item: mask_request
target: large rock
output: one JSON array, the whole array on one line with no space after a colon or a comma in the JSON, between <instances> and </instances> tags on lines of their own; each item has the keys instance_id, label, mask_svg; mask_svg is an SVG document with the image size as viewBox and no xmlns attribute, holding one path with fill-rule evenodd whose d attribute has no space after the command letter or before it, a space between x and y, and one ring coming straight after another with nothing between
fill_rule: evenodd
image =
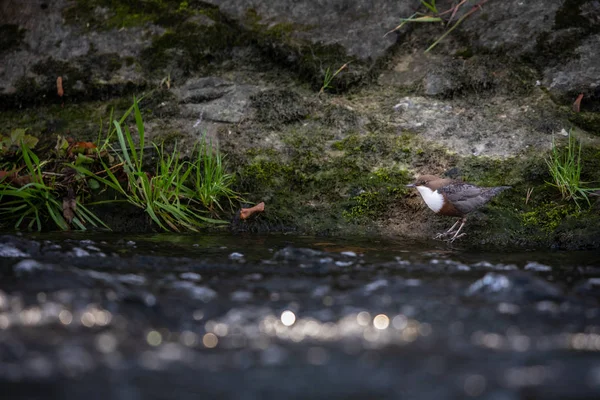
<instances>
[{"instance_id":1,"label":"large rock","mask_svg":"<svg viewBox=\"0 0 600 400\"><path fill-rule=\"evenodd\" d=\"M316 45L341 45L346 51L349 58L374 61L380 58L395 42L394 36L382 37L390 28L397 25L400 17L410 15L419 2L415 1L374 0L358 0L354 1L340 0L329 1L311 0L296 1L292 0L279 1L259 0L240 1L236 0L211 0L207 2L217 6L228 15L240 21L250 29L256 29L257 25L267 30L278 26L290 33L288 39Z\"/></svg>"}]
</instances>

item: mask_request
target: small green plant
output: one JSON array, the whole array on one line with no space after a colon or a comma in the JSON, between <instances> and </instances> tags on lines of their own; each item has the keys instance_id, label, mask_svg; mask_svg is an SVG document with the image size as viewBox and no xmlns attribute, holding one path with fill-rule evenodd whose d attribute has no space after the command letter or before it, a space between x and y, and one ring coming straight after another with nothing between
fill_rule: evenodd
<instances>
[{"instance_id":1,"label":"small green plant","mask_svg":"<svg viewBox=\"0 0 600 400\"><path fill-rule=\"evenodd\" d=\"M427 8L434 13L437 14L438 12L436 5L436 1L434 0L429 1L431 2L424 1L426 0L421 0L421 3Z\"/></svg>"},{"instance_id":2,"label":"small green plant","mask_svg":"<svg viewBox=\"0 0 600 400\"><path fill-rule=\"evenodd\" d=\"M47 162L41 162L37 156L23 140L20 149L25 167L26 175L19 178L19 183L16 183L17 179L6 176L0 181L0 214L4 221L13 220L15 229L19 229L25 226L30 230L35 228L40 232L47 221L52 221L56 227L62 230L70 230L70 223L82 230L86 230L86 225L108 227L73 195L68 194L61 196L58 185L53 174L44 173L43 169ZM68 193L68 189L63 191Z\"/></svg>"},{"instance_id":3,"label":"small green plant","mask_svg":"<svg viewBox=\"0 0 600 400\"><path fill-rule=\"evenodd\" d=\"M221 197L226 197L232 200L237 194L229 187L233 180L224 171L220 154L212 155L212 149L198 152L195 162L181 161L181 156L176 147L171 153L166 153L162 147L154 146L158 160L155 170L152 174L144 170L144 160L145 130L138 102L134 98L134 103L119 121L113 120L113 127L118 143L118 149L105 142L102 147L110 150L116 157L118 164L111 166L100 157L103 169L95 173L85 166L71 164L70 167L87 177L95 179L120 195L122 199L107 200L102 202L125 201L144 210L157 225L165 230L179 231L183 230L196 231L207 224L227 224L226 221L211 218L203 214L214 211L212 206L217 205L221 208L218 202ZM133 113L139 138L137 150L131 130L123 123L131 113ZM114 171L116 167L121 167L124 177L120 176ZM195 186L190 187L190 180ZM197 207L198 203L205 207Z\"/></svg>"},{"instance_id":4,"label":"small green plant","mask_svg":"<svg viewBox=\"0 0 600 400\"><path fill-rule=\"evenodd\" d=\"M8 150L13 147L20 147L22 143L30 149L33 149L38 143L39 139L33 136L26 133L27 129L18 128L11 132L10 136L6 137L0 136L0 153Z\"/></svg>"},{"instance_id":5,"label":"small green plant","mask_svg":"<svg viewBox=\"0 0 600 400\"><path fill-rule=\"evenodd\" d=\"M330 67L327 67L324 74L324 79L323 84L319 92L319 94L323 94L325 90L333 88L334 87L330 84L336 76L348 66L349 62L343 65L336 71L332 73Z\"/></svg>"},{"instance_id":6,"label":"small green plant","mask_svg":"<svg viewBox=\"0 0 600 400\"><path fill-rule=\"evenodd\" d=\"M400 30L406 23L435 23L437 22L446 23L446 27L450 26L459 9L469 0L461 0L460 2L444 12L439 12L435 0L427 1L421 0L422 5L430 11L434 15L430 15L421 12L417 12L407 18L402 18L399 25L385 34L384 37L391 33ZM481 0L463 15L425 50L426 53L430 51L455 29L467 18L482 7L482 5L489 0ZM444 20L443 15L451 14L447 21Z\"/></svg>"},{"instance_id":7,"label":"small green plant","mask_svg":"<svg viewBox=\"0 0 600 400\"><path fill-rule=\"evenodd\" d=\"M197 198L201 205L212 213L217 209L224 211L220 201L224 198L228 199L231 208L233 208L233 199L239 199L239 195L230 188L234 180L234 176L225 172L221 154L217 151L213 150L212 142L207 140L206 135L204 135L203 140L197 150L195 151L196 157L194 161L190 166L195 173L193 179L193 186L195 189L193 196Z\"/></svg>"},{"instance_id":8,"label":"small green plant","mask_svg":"<svg viewBox=\"0 0 600 400\"><path fill-rule=\"evenodd\" d=\"M228 201L233 211L233 200L242 200L231 187L234 182L234 175L226 173L222 155L205 138L193 152L191 161L185 161L176 146L170 153L155 144L145 147L146 136L138 99L133 104L119 120L114 119L111 111L109 128L105 136L101 125L97 145L90 142L73 142L59 136L55 148L56 159L41 162L30 147L37 143L37 139L25 134L25 130L17 130L3 141L3 147L10 149L10 160L2 163L0 171L0 216L3 222L14 222L15 227L41 230L51 224L63 230L74 228L84 230L89 226L109 228L81 202L90 189L97 192L108 189L114 194L113 198L86 204L87 206L104 203L127 202L145 211L155 224L164 230L183 231L195 231L209 224L228 224L218 219L219 213L224 211L223 200ZM148 161L143 152L148 149L154 150L157 160L155 166L147 169ZM125 121L133 115L136 129L131 131Z\"/></svg>"},{"instance_id":9,"label":"small green plant","mask_svg":"<svg viewBox=\"0 0 600 400\"><path fill-rule=\"evenodd\" d=\"M598 188L585 188L581 185L585 183L580 180L582 168L581 155L581 145L573 135L569 131L568 143L565 149L560 149L553 139L552 146L551 156L545 160L553 181L547 183L557 188L561 194L563 200L573 200L580 210L580 201L585 200L589 206L590 202L588 197L589 193L599 190Z\"/></svg>"}]
</instances>

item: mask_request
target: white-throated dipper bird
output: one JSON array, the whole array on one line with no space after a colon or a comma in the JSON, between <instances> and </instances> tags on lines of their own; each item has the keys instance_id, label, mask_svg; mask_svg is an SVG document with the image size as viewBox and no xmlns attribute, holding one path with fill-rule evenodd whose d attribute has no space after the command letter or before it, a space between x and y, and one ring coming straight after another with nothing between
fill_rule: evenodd
<instances>
[{"instance_id":1,"label":"white-throated dipper bird","mask_svg":"<svg viewBox=\"0 0 600 400\"><path fill-rule=\"evenodd\" d=\"M504 190L511 188L510 186L488 187L479 187L475 185L452 179L445 179L431 175L421 175L414 184L405 185L408 187L416 187L428 207L437 214L448 216L461 217L448 231L438 234L435 238L437 239L454 234L448 241L452 242L466 233L459 234L466 222L466 216L471 212L483 206L495 196ZM455 232L455 227L461 222L460 226Z\"/></svg>"}]
</instances>

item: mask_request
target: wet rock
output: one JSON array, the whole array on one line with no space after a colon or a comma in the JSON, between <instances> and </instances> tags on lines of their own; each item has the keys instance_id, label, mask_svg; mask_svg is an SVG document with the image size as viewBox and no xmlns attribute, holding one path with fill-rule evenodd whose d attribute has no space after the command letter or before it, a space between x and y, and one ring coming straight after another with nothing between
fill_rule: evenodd
<instances>
[{"instance_id":1,"label":"wet rock","mask_svg":"<svg viewBox=\"0 0 600 400\"><path fill-rule=\"evenodd\" d=\"M71 252L70 254L71 254L75 257L86 257L90 255L91 254L87 251L83 249L78 247L74 247Z\"/></svg>"},{"instance_id":2,"label":"wet rock","mask_svg":"<svg viewBox=\"0 0 600 400\"><path fill-rule=\"evenodd\" d=\"M551 300L559 301L563 299L563 291L558 287L542 279L528 273L517 272L509 274L503 274L491 272L469 286L465 293L466 297L475 297L496 302L521 302Z\"/></svg>"},{"instance_id":3,"label":"wet rock","mask_svg":"<svg viewBox=\"0 0 600 400\"><path fill-rule=\"evenodd\" d=\"M35 260L31 259L27 259L17 263L13 267L13 271L16 277L20 277L30 275L40 271L48 269L49 267Z\"/></svg>"},{"instance_id":4,"label":"wet rock","mask_svg":"<svg viewBox=\"0 0 600 400\"><path fill-rule=\"evenodd\" d=\"M236 291L231 294L231 300L237 302L245 302L250 301L253 297L253 296L252 292L246 291Z\"/></svg>"},{"instance_id":5,"label":"wet rock","mask_svg":"<svg viewBox=\"0 0 600 400\"><path fill-rule=\"evenodd\" d=\"M33 257L39 254L41 246L39 242L11 235L0 236L0 257Z\"/></svg>"},{"instance_id":6,"label":"wet rock","mask_svg":"<svg viewBox=\"0 0 600 400\"><path fill-rule=\"evenodd\" d=\"M552 267L535 262L530 262L525 265L524 269L527 270L531 271L544 272L552 271Z\"/></svg>"},{"instance_id":7,"label":"wet rock","mask_svg":"<svg viewBox=\"0 0 600 400\"><path fill-rule=\"evenodd\" d=\"M241 253L235 252L230 254L229 254L228 258L231 260L236 261L240 261L244 259L244 255Z\"/></svg>"},{"instance_id":8,"label":"wet rock","mask_svg":"<svg viewBox=\"0 0 600 400\"><path fill-rule=\"evenodd\" d=\"M517 266L513 264L506 265L502 264L493 264L489 262L485 261L481 261L472 265L471 267L475 269L482 270L508 271L512 271L519 270Z\"/></svg>"},{"instance_id":9,"label":"wet rock","mask_svg":"<svg viewBox=\"0 0 600 400\"><path fill-rule=\"evenodd\" d=\"M193 298L199 300L203 302L209 302L217 297L217 292L206 286L200 286L188 281L180 281L172 283L171 287L176 290L181 290L187 293Z\"/></svg>"},{"instance_id":10,"label":"wet rock","mask_svg":"<svg viewBox=\"0 0 600 400\"><path fill-rule=\"evenodd\" d=\"M388 286L389 285L389 281L385 279L378 279L364 286L364 291L368 294L372 293L381 289Z\"/></svg>"},{"instance_id":11,"label":"wet rock","mask_svg":"<svg viewBox=\"0 0 600 400\"><path fill-rule=\"evenodd\" d=\"M193 281L199 281L202 279L201 275L193 272L184 272L186 273L182 273L179 275L181 279Z\"/></svg>"},{"instance_id":12,"label":"wet rock","mask_svg":"<svg viewBox=\"0 0 600 400\"><path fill-rule=\"evenodd\" d=\"M321 256L325 254L320 251L312 249L304 248L298 248L289 246L276 252L273 256L273 260L280 261L288 261L286 262L298 261L314 259Z\"/></svg>"},{"instance_id":13,"label":"wet rock","mask_svg":"<svg viewBox=\"0 0 600 400\"><path fill-rule=\"evenodd\" d=\"M29 255L15 247L9 244L5 244L3 243L1 244L0 245L0 257L26 257Z\"/></svg>"},{"instance_id":14,"label":"wet rock","mask_svg":"<svg viewBox=\"0 0 600 400\"><path fill-rule=\"evenodd\" d=\"M593 277L595 278L590 278L576 285L573 291L578 294L586 297L590 296L594 297L598 300L600 300L600 278Z\"/></svg>"},{"instance_id":15,"label":"wet rock","mask_svg":"<svg viewBox=\"0 0 600 400\"><path fill-rule=\"evenodd\" d=\"M140 275L132 274L127 274L123 275L118 275L116 278L119 282L134 285L144 285L147 281L145 277Z\"/></svg>"}]
</instances>

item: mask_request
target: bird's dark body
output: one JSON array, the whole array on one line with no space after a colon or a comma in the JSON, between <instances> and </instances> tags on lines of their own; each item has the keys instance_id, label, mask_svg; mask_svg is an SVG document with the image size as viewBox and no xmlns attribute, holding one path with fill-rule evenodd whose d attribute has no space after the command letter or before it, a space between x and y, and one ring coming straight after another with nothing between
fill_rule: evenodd
<instances>
[{"instance_id":1,"label":"bird's dark body","mask_svg":"<svg viewBox=\"0 0 600 400\"><path fill-rule=\"evenodd\" d=\"M490 187L480 187L467 183L455 181L437 189L444 197L444 205L438 213L443 215L461 217L481 207L491 200L495 196L504 190L510 188L510 186Z\"/></svg>"}]
</instances>

